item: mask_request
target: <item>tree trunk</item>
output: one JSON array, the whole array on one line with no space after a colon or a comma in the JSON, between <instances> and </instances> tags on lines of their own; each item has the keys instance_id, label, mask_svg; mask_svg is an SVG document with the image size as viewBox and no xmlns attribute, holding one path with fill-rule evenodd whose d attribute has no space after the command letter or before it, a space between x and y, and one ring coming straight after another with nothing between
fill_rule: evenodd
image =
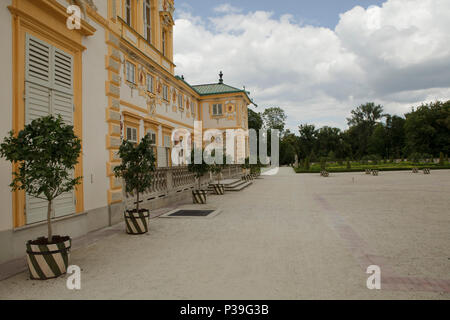
<instances>
[{"instance_id":1,"label":"tree trunk","mask_svg":"<svg viewBox=\"0 0 450 320\"><path fill-rule=\"evenodd\" d=\"M52 232L51 219L52 201L51 199L49 202L48 200L48 209L47 216L48 234L48 242L51 243L52 241Z\"/></svg>"},{"instance_id":2,"label":"tree trunk","mask_svg":"<svg viewBox=\"0 0 450 320\"><path fill-rule=\"evenodd\" d=\"M137 192L137 201L136 210L138 214L139 212L139 192Z\"/></svg>"},{"instance_id":3,"label":"tree trunk","mask_svg":"<svg viewBox=\"0 0 450 320\"><path fill-rule=\"evenodd\" d=\"M199 177L198 180L199 186L199 190L201 190L201 177Z\"/></svg>"}]
</instances>

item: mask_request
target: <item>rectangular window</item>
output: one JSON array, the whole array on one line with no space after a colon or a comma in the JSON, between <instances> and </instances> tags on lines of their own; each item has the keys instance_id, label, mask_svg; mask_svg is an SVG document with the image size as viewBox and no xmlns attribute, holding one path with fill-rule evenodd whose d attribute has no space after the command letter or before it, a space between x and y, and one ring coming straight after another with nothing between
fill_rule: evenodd
<instances>
[{"instance_id":1,"label":"rectangular window","mask_svg":"<svg viewBox=\"0 0 450 320\"><path fill-rule=\"evenodd\" d=\"M169 135L164 135L164 146L168 148L172 147L171 146L171 136Z\"/></svg>"},{"instance_id":2,"label":"rectangular window","mask_svg":"<svg viewBox=\"0 0 450 320\"><path fill-rule=\"evenodd\" d=\"M127 127L126 130L126 140L131 142L133 143L137 143L137 128L129 127Z\"/></svg>"},{"instance_id":3,"label":"rectangular window","mask_svg":"<svg viewBox=\"0 0 450 320\"><path fill-rule=\"evenodd\" d=\"M167 34L166 30L163 30L162 33L162 50L163 56L166 56L166 47L167 41L166 36L167 38Z\"/></svg>"},{"instance_id":4,"label":"rectangular window","mask_svg":"<svg viewBox=\"0 0 450 320\"><path fill-rule=\"evenodd\" d=\"M169 93L168 87L167 85L163 85L163 99L167 101L169 100L169 95L168 91Z\"/></svg>"},{"instance_id":5,"label":"rectangular window","mask_svg":"<svg viewBox=\"0 0 450 320\"><path fill-rule=\"evenodd\" d=\"M213 109L212 107L213 113L213 115L222 115L222 104L213 104Z\"/></svg>"},{"instance_id":6,"label":"rectangular window","mask_svg":"<svg viewBox=\"0 0 450 320\"><path fill-rule=\"evenodd\" d=\"M153 93L154 93L154 80L153 76L152 76L149 74L147 74L147 91Z\"/></svg>"},{"instance_id":7,"label":"rectangular window","mask_svg":"<svg viewBox=\"0 0 450 320\"><path fill-rule=\"evenodd\" d=\"M130 27L132 24L132 8L131 1L133 0L125 0L125 21Z\"/></svg>"},{"instance_id":8,"label":"rectangular window","mask_svg":"<svg viewBox=\"0 0 450 320\"><path fill-rule=\"evenodd\" d=\"M151 9L150 0L144 0L144 20L145 36L146 40L150 43L151 43Z\"/></svg>"},{"instance_id":9,"label":"rectangular window","mask_svg":"<svg viewBox=\"0 0 450 320\"><path fill-rule=\"evenodd\" d=\"M136 83L135 77L136 71L136 66L132 63L128 61L126 63L126 80L134 84Z\"/></svg>"},{"instance_id":10,"label":"rectangular window","mask_svg":"<svg viewBox=\"0 0 450 320\"><path fill-rule=\"evenodd\" d=\"M156 139L156 133L152 130L148 130L147 132L147 136L148 134L151 140L151 144L153 145L156 145L157 144Z\"/></svg>"},{"instance_id":11,"label":"rectangular window","mask_svg":"<svg viewBox=\"0 0 450 320\"><path fill-rule=\"evenodd\" d=\"M179 108L183 108L183 96L180 92L180 94L178 94L178 104Z\"/></svg>"}]
</instances>

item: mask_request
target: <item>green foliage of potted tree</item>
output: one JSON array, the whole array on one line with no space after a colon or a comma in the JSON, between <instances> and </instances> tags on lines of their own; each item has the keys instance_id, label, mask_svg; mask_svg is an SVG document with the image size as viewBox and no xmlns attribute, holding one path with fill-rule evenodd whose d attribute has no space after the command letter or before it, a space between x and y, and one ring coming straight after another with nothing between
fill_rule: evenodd
<instances>
[{"instance_id":1,"label":"green foliage of potted tree","mask_svg":"<svg viewBox=\"0 0 450 320\"><path fill-rule=\"evenodd\" d=\"M71 244L71 238L67 236L52 235L52 216L54 199L65 193L70 192L81 182L81 177L73 178L73 171L78 161L81 150L81 141L74 133L73 126L65 125L61 117L47 116L34 120L16 135L11 131L0 146L0 155L13 163L16 169L13 173L14 177L10 186L13 191L23 190L30 196L47 201L47 227L48 231L47 238L41 237L35 240L30 240L26 243L28 268L32 279L43 280L54 278L66 273L68 267Z\"/></svg>"},{"instance_id":2,"label":"green foliage of potted tree","mask_svg":"<svg viewBox=\"0 0 450 320\"><path fill-rule=\"evenodd\" d=\"M191 162L188 166L188 170L193 173L198 182L198 189L192 191L193 199L193 203L198 204L206 204L207 198L207 190L201 189L201 179L204 175L210 171L210 166L205 161L204 156L203 158L204 150L191 150ZM197 152L202 154L201 160L199 163L195 163L195 153Z\"/></svg>"},{"instance_id":3,"label":"green foliage of potted tree","mask_svg":"<svg viewBox=\"0 0 450 320\"><path fill-rule=\"evenodd\" d=\"M152 141L149 135L145 135L142 139L140 143L136 145L131 142L124 140L119 149L119 155L122 161L121 165L114 168L115 176L123 178L125 182L125 191L136 196L136 207L131 210L125 210L124 214L126 225L126 233L133 235L143 234L148 232L149 216L149 210L140 208L140 194L144 192L152 186L153 174L155 170L155 159L152 147Z\"/></svg>"}]
</instances>

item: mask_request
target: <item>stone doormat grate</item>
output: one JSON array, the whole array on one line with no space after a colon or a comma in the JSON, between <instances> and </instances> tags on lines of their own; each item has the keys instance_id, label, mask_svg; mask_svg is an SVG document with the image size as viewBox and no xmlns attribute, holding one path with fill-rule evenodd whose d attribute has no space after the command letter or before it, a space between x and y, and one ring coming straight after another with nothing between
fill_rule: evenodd
<instances>
[{"instance_id":1,"label":"stone doormat grate","mask_svg":"<svg viewBox=\"0 0 450 320\"><path fill-rule=\"evenodd\" d=\"M183 217L205 217L209 215L215 211L213 210L179 210L175 212L168 215L168 216Z\"/></svg>"},{"instance_id":2,"label":"stone doormat grate","mask_svg":"<svg viewBox=\"0 0 450 320\"><path fill-rule=\"evenodd\" d=\"M164 218L187 219L209 219L213 218L218 215L221 211L216 208L208 206L205 209L204 205L185 205L164 214L158 217Z\"/></svg>"}]
</instances>

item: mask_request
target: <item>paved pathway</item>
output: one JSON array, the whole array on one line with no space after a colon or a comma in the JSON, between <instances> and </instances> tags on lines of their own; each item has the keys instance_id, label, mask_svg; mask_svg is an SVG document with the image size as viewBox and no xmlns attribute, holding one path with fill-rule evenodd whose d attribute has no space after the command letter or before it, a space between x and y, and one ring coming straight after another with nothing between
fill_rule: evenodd
<instances>
[{"instance_id":1,"label":"paved pathway","mask_svg":"<svg viewBox=\"0 0 450 320\"><path fill-rule=\"evenodd\" d=\"M27 280L27 274L23 273L0 282L0 298L60 299L64 298L171 299L341 299L406 298L450 299L450 199L450 171L434 171L428 176L406 172L381 172L379 177L367 176L363 173L333 174L328 178L322 178L317 174L295 175L290 168L281 168L278 175L264 177L242 192L210 197L208 206L220 209L222 213L212 218L157 218L151 220L150 234L142 236L129 236L123 233L113 233L107 238L73 251L71 263L82 267L82 289L78 291L67 291L64 278L42 282ZM382 290L367 290L365 269L372 264L380 265L382 273Z\"/></svg>"}]
</instances>

